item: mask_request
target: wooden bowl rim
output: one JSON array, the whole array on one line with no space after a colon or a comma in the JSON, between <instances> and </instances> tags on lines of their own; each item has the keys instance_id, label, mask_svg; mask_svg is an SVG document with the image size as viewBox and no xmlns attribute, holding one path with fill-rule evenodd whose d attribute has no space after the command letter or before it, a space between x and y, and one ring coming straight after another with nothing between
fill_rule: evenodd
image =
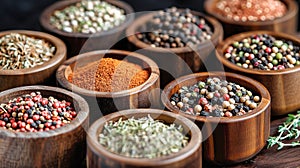
<instances>
[{"instance_id":1,"label":"wooden bowl rim","mask_svg":"<svg viewBox=\"0 0 300 168\"><path fill-rule=\"evenodd\" d=\"M43 63L42 65L38 65L34 67L30 68L14 70L0 70L0 75L7 75L11 76L18 75L23 75L36 73L47 70L48 69L52 67L61 63L66 57L66 55L67 51L66 46L63 41L56 37L46 33L37 31L21 30L6 30L8 31L4 31L0 32L0 37L12 33L17 33L29 36L30 37L36 38L43 39L48 42L49 42L56 47L56 51L54 56L48 61Z\"/></svg>"},{"instance_id":2,"label":"wooden bowl rim","mask_svg":"<svg viewBox=\"0 0 300 168\"><path fill-rule=\"evenodd\" d=\"M180 53L191 52L196 49L203 48L211 46L215 46L215 44L213 44L213 40L218 38L221 37L223 38L223 28L221 24L215 19L202 13L195 11L191 10L191 13L197 16L199 16L203 18L212 25L214 31L212 36L211 39L195 45L176 48L151 47L149 44L147 44L137 38L135 35L137 31L136 31L140 26L144 24L154 15L159 11L153 11L146 14L144 14L134 20L134 22L127 28L126 32L126 36L129 42L137 46L137 47L151 51L158 52L164 52L162 53L170 52L179 54ZM179 10L185 10L180 8Z\"/></svg>"},{"instance_id":3,"label":"wooden bowl rim","mask_svg":"<svg viewBox=\"0 0 300 168\"><path fill-rule=\"evenodd\" d=\"M172 112L178 113L183 116L192 120L195 121L195 120L203 122L222 123L228 123L241 122L257 116L266 111L267 109L270 105L271 99L270 94L265 86L253 79L238 74L227 72L221 72L218 71L214 72L204 72L196 73L180 77L175 80L171 82L164 88L163 93L161 96L162 102L166 108ZM238 80L239 81L243 81L250 84L251 85L258 90L261 97L261 101L257 108L255 109L251 112L241 116L225 117L212 117L198 116L194 116L187 114L184 113L173 107L168 98L171 90L172 89L177 85L185 81L192 80L193 80L199 77L214 77L217 76L225 77L225 79L230 78L234 78ZM238 84L240 83L234 82ZM229 81L230 83L230 80L226 80Z\"/></svg>"},{"instance_id":4,"label":"wooden bowl rim","mask_svg":"<svg viewBox=\"0 0 300 168\"><path fill-rule=\"evenodd\" d=\"M56 33L57 34L66 37L81 38L85 39L86 38L104 36L116 33L125 29L134 21L134 14L132 14L134 11L132 7L127 3L123 1L108 0L104 0L104 1L117 7L124 10L126 15L126 18L124 22L120 25L111 29L106 31L102 31L91 34L87 34L76 32L69 33L58 29L55 26L51 25L49 21L52 14L55 10L60 10L71 5L81 1L83 0L71 0L67 1L59 1L47 7L42 13L39 19L41 26L47 30L47 31Z\"/></svg>"},{"instance_id":5,"label":"wooden bowl rim","mask_svg":"<svg viewBox=\"0 0 300 168\"><path fill-rule=\"evenodd\" d=\"M197 125L188 119L184 117L177 114L158 109L146 109L140 108L142 109L131 109L119 111L105 116L101 118L94 122L92 126L89 128L87 136L87 143L90 148L93 152L99 156L103 155L113 160L119 161L124 163L133 165L138 166L158 166L167 165L184 159L192 155L196 152L199 147L201 147L202 142L202 137L201 132ZM165 156L157 158L150 159L146 158L132 158L116 154L109 151L98 142L98 137L97 133L101 126L105 124L106 122L111 120L115 118L118 118L122 116L129 116L131 117L136 115L140 115L147 116L148 114L156 116L160 116L162 115L167 116L175 120L175 122L179 123L186 126L186 127L190 128L191 135L190 140L187 146L180 150L179 152Z\"/></svg>"},{"instance_id":6,"label":"wooden bowl rim","mask_svg":"<svg viewBox=\"0 0 300 168\"><path fill-rule=\"evenodd\" d=\"M292 73L300 71L300 66L296 66L292 68L288 68L281 70L272 70L268 71L266 70L248 69L240 67L234 64L228 60L224 57L224 50L235 41L239 41L244 38L257 34L266 34L279 38L292 41L295 43L296 42L300 47L300 39L292 35L287 34L279 32L267 31L248 31L250 32L245 32L234 35L229 37L219 44L216 49L216 56L222 64L231 69L232 69L245 73L259 75L269 75L267 76L286 74Z\"/></svg>"},{"instance_id":7,"label":"wooden bowl rim","mask_svg":"<svg viewBox=\"0 0 300 168\"><path fill-rule=\"evenodd\" d=\"M33 139L37 139L46 138L57 136L70 132L81 126L86 119L87 121L89 114L89 107L86 101L80 96L74 93L61 88L49 86L37 85L33 85L29 86L24 86L11 89L4 91L0 93L0 97L4 97L10 94L21 91L40 91L55 92L66 95L66 96L70 97L75 101L77 102L78 106L80 109L80 111L76 111L77 115L74 120L73 119L70 123L63 126L59 128L52 130L40 132L18 132L1 128L0 129L0 134L3 136L13 138Z\"/></svg>"},{"instance_id":8,"label":"wooden bowl rim","mask_svg":"<svg viewBox=\"0 0 300 168\"><path fill-rule=\"evenodd\" d=\"M114 98L121 97L129 95L132 95L141 92L145 90L154 84L159 78L160 72L158 67L156 63L149 58L143 55L138 53L120 50L95 50L97 51L93 51L81 54L73 57L64 62L58 69L56 74L56 78L60 85L68 89L80 94L88 96L94 96L104 98ZM64 76L66 68L70 65L88 57L90 57L96 55L101 55L105 56L105 54L115 54L119 56L130 57L141 60L147 64L151 70L149 78L142 84L136 87L129 89L116 92L101 92L89 90L82 88L81 88L70 82Z\"/></svg>"},{"instance_id":9,"label":"wooden bowl rim","mask_svg":"<svg viewBox=\"0 0 300 168\"><path fill-rule=\"evenodd\" d=\"M247 22L239 21L235 21L219 14L215 11L216 6L213 6L217 0L206 0L204 3L204 8L206 12L219 20L225 23L233 24L233 25L252 26L256 26L263 27L261 26L271 25L284 22L290 19L296 15L297 15L298 11L298 6L295 0L281 0L286 6L287 7L287 11L285 15L281 17L277 18L273 19L275 20L259 21L245 21Z\"/></svg>"}]
</instances>

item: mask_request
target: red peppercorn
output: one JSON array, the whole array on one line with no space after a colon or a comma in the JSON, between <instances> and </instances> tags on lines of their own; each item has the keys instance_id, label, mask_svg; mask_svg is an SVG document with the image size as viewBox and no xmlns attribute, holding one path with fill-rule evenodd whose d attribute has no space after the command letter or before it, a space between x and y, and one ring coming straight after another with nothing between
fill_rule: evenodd
<instances>
[{"instance_id":1,"label":"red peppercorn","mask_svg":"<svg viewBox=\"0 0 300 168\"><path fill-rule=\"evenodd\" d=\"M214 95L216 97L220 97L221 96L219 92L215 92Z\"/></svg>"},{"instance_id":2,"label":"red peppercorn","mask_svg":"<svg viewBox=\"0 0 300 168\"><path fill-rule=\"evenodd\" d=\"M259 62L255 62L254 65L256 67L260 66L259 65Z\"/></svg>"},{"instance_id":3,"label":"red peppercorn","mask_svg":"<svg viewBox=\"0 0 300 168\"><path fill-rule=\"evenodd\" d=\"M48 128L43 129L46 131L47 131L51 130Z\"/></svg>"},{"instance_id":4,"label":"red peppercorn","mask_svg":"<svg viewBox=\"0 0 300 168\"><path fill-rule=\"evenodd\" d=\"M50 126L50 129L53 130L57 127L54 126Z\"/></svg>"},{"instance_id":5,"label":"red peppercorn","mask_svg":"<svg viewBox=\"0 0 300 168\"><path fill-rule=\"evenodd\" d=\"M48 128L52 125L50 124L52 123L48 122L43 125L47 128Z\"/></svg>"},{"instance_id":6,"label":"red peppercorn","mask_svg":"<svg viewBox=\"0 0 300 168\"><path fill-rule=\"evenodd\" d=\"M248 60L251 60L255 58L254 54L251 54L248 56Z\"/></svg>"},{"instance_id":7,"label":"red peppercorn","mask_svg":"<svg viewBox=\"0 0 300 168\"><path fill-rule=\"evenodd\" d=\"M229 94L224 94L223 96L224 100L228 101L230 98Z\"/></svg>"},{"instance_id":8,"label":"red peppercorn","mask_svg":"<svg viewBox=\"0 0 300 168\"><path fill-rule=\"evenodd\" d=\"M28 119L28 114L26 113L23 114L23 119L26 120Z\"/></svg>"},{"instance_id":9,"label":"red peppercorn","mask_svg":"<svg viewBox=\"0 0 300 168\"><path fill-rule=\"evenodd\" d=\"M62 108L57 108L57 112L62 112Z\"/></svg>"},{"instance_id":10,"label":"red peppercorn","mask_svg":"<svg viewBox=\"0 0 300 168\"><path fill-rule=\"evenodd\" d=\"M44 117L48 120L52 119L51 118L51 117L52 116L48 115Z\"/></svg>"},{"instance_id":11,"label":"red peppercorn","mask_svg":"<svg viewBox=\"0 0 300 168\"><path fill-rule=\"evenodd\" d=\"M59 102L55 102L54 104L53 102L53 108L57 108L55 109L59 108L60 105Z\"/></svg>"},{"instance_id":12,"label":"red peppercorn","mask_svg":"<svg viewBox=\"0 0 300 168\"><path fill-rule=\"evenodd\" d=\"M16 127L17 129L18 124L15 122L13 122L11 126L11 127L15 129Z\"/></svg>"},{"instance_id":13,"label":"red peppercorn","mask_svg":"<svg viewBox=\"0 0 300 168\"><path fill-rule=\"evenodd\" d=\"M35 97L37 95L35 94L37 93L33 92L29 94L31 95L29 96Z\"/></svg>"},{"instance_id":14,"label":"red peppercorn","mask_svg":"<svg viewBox=\"0 0 300 168\"><path fill-rule=\"evenodd\" d=\"M66 106L66 104L64 103L60 103L60 108L65 108Z\"/></svg>"},{"instance_id":15,"label":"red peppercorn","mask_svg":"<svg viewBox=\"0 0 300 168\"><path fill-rule=\"evenodd\" d=\"M42 105L47 105L49 102L47 98L43 98L41 102Z\"/></svg>"},{"instance_id":16,"label":"red peppercorn","mask_svg":"<svg viewBox=\"0 0 300 168\"><path fill-rule=\"evenodd\" d=\"M15 112L17 111L18 107L19 106L13 106L12 110Z\"/></svg>"},{"instance_id":17,"label":"red peppercorn","mask_svg":"<svg viewBox=\"0 0 300 168\"><path fill-rule=\"evenodd\" d=\"M273 50L269 47L268 47L264 50L268 53L271 53L272 51Z\"/></svg>"},{"instance_id":18,"label":"red peppercorn","mask_svg":"<svg viewBox=\"0 0 300 168\"><path fill-rule=\"evenodd\" d=\"M74 111L73 111L70 113L72 117L74 117L78 114Z\"/></svg>"},{"instance_id":19,"label":"red peppercorn","mask_svg":"<svg viewBox=\"0 0 300 168\"><path fill-rule=\"evenodd\" d=\"M20 129L20 132L25 132L25 130L26 132L25 127L24 127Z\"/></svg>"},{"instance_id":20,"label":"red peppercorn","mask_svg":"<svg viewBox=\"0 0 300 168\"><path fill-rule=\"evenodd\" d=\"M20 122L19 126L21 129L26 127L26 123L24 122Z\"/></svg>"},{"instance_id":21,"label":"red peppercorn","mask_svg":"<svg viewBox=\"0 0 300 168\"><path fill-rule=\"evenodd\" d=\"M0 126L3 127L7 124L3 121L0 121Z\"/></svg>"},{"instance_id":22,"label":"red peppercorn","mask_svg":"<svg viewBox=\"0 0 300 168\"><path fill-rule=\"evenodd\" d=\"M27 124L30 124L34 122L33 119L28 119L27 122Z\"/></svg>"},{"instance_id":23,"label":"red peppercorn","mask_svg":"<svg viewBox=\"0 0 300 168\"><path fill-rule=\"evenodd\" d=\"M39 117L41 116L37 115L33 115L33 120L35 121L39 120Z\"/></svg>"},{"instance_id":24,"label":"red peppercorn","mask_svg":"<svg viewBox=\"0 0 300 168\"><path fill-rule=\"evenodd\" d=\"M34 102L30 100L30 101L27 102L27 104L29 107L33 107L34 106Z\"/></svg>"},{"instance_id":25,"label":"red peppercorn","mask_svg":"<svg viewBox=\"0 0 300 168\"><path fill-rule=\"evenodd\" d=\"M282 65L279 65L277 66L278 70L282 70L286 68Z\"/></svg>"},{"instance_id":26,"label":"red peppercorn","mask_svg":"<svg viewBox=\"0 0 300 168\"><path fill-rule=\"evenodd\" d=\"M210 112L212 108L212 106L208 104L204 105L204 110L208 112Z\"/></svg>"},{"instance_id":27,"label":"red peppercorn","mask_svg":"<svg viewBox=\"0 0 300 168\"><path fill-rule=\"evenodd\" d=\"M199 99L199 104L204 105L208 104L208 102L206 98L203 97Z\"/></svg>"},{"instance_id":28,"label":"red peppercorn","mask_svg":"<svg viewBox=\"0 0 300 168\"><path fill-rule=\"evenodd\" d=\"M56 125L56 128L60 128L61 126L60 125Z\"/></svg>"}]
</instances>

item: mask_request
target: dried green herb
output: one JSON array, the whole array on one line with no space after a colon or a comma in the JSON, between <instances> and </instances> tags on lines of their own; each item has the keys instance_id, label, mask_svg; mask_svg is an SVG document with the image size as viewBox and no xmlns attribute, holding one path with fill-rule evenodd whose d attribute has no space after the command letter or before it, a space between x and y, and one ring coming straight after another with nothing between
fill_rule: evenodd
<instances>
[{"instance_id":1,"label":"dried green herb","mask_svg":"<svg viewBox=\"0 0 300 168\"><path fill-rule=\"evenodd\" d=\"M279 135L274 137L270 136L268 140L268 148L269 148L275 145L278 145L278 150L282 149L284 147L291 147L300 146L300 141L295 139L299 138L300 134L300 111L298 111L296 115L292 114L288 114L288 118L287 119L283 124L278 127L278 131ZM282 141L287 139L294 139L296 140L290 143L285 143Z\"/></svg>"},{"instance_id":2,"label":"dried green herb","mask_svg":"<svg viewBox=\"0 0 300 168\"><path fill-rule=\"evenodd\" d=\"M40 65L49 60L54 56L56 49L52 44L48 42L43 39L39 39L27 36L22 34L16 33L12 33L4 36L0 38L0 70L11 70L31 68Z\"/></svg>"},{"instance_id":3,"label":"dried green herb","mask_svg":"<svg viewBox=\"0 0 300 168\"><path fill-rule=\"evenodd\" d=\"M121 117L116 123L111 121L105 124L102 132L99 136L99 142L110 151L124 156L136 158L155 158L175 153L179 151L188 144L189 138L183 134L183 129L181 125L178 126L174 124L167 125L160 121L152 119L150 115L147 117L137 119L131 118L123 121Z\"/></svg>"}]
</instances>

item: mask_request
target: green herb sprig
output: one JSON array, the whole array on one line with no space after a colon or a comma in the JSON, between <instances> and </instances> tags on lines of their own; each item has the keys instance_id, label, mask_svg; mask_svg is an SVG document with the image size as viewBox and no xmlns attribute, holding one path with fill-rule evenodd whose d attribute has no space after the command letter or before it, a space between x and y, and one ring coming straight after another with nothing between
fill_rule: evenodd
<instances>
[{"instance_id":1,"label":"green herb sprig","mask_svg":"<svg viewBox=\"0 0 300 168\"><path fill-rule=\"evenodd\" d=\"M283 140L290 139L295 139L299 138L300 134L300 111L298 111L296 115L292 114L288 114L288 118L287 119L283 124L278 127L278 131L279 135L277 137L275 136L270 136L267 141L268 143L267 149L277 144L278 146L277 150L279 150L283 148L284 147L291 147L300 146L300 141L294 141L290 143L284 143Z\"/></svg>"}]
</instances>

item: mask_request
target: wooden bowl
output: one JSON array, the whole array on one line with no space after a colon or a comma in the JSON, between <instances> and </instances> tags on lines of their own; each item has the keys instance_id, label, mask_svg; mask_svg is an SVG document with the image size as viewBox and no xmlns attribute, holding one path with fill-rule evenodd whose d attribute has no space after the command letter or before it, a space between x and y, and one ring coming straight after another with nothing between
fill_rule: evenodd
<instances>
[{"instance_id":1,"label":"wooden bowl","mask_svg":"<svg viewBox=\"0 0 300 168\"><path fill-rule=\"evenodd\" d=\"M179 114L195 122L202 129L203 145L203 159L213 163L221 165L232 164L244 161L256 155L265 145L270 133L270 96L267 89L261 84L253 79L232 73L218 72L206 72L204 73L197 73L181 77L173 81L164 88L162 95L162 101L166 108L172 112ZM209 77L219 77L227 80L227 81L236 83L248 89L261 96L261 102L256 109L251 112L241 116L227 117L214 117L194 116L183 113L172 105L169 101L172 95L178 91L183 86L189 86L194 84L199 81L204 81Z\"/></svg>"},{"instance_id":2,"label":"wooden bowl","mask_svg":"<svg viewBox=\"0 0 300 168\"><path fill-rule=\"evenodd\" d=\"M294 0L281 0L287 7L287 13L282 17L269 21L258 21L254 22L246 21L247 22L240 21L236 21L229 19L226 17L216 12L216 5L218 1L219 0L206 0L204 4L205 11L209 14L216 18L221 22L224 29L225 34L224 35L225 38L235 34L248 31L261 30L267 30L286 33L293 34L297 32L298 14L298 5L296 1Z\"/></svg>"},{"instance_id":3,"label":"wooden bowl","mask_svg":"<svg viewBox=\"0 0 300 168\"><path fill-rule=\"evenodd\" d=\"M286 68L288 69L274 71L274 70L269 71L249 69L242 68L235 65L225 58L223 54L226 48L235 41L248 37L254 34L262 34L262 33L270 35L276 38L283 39L291 40L294 44L299 46L300 42L299 38L289 35L282 33L277 32L261 31L254 31L250 32L247 32L235 35L228 38L224 41L217 47L216 54L217 57L225 67L227 70L247 76L257 80L266 86L269 91L271 95L272 101L271 103L272 107L272 115L274 116L283 115L292 112L294 112L300 108L300 102L299 104L300 94L300 66L296 66L293 68Z\"/></svg>"},{"instance_id":4,"label":"wooden bowl","mask_svg":"<svg viewBox=\"0 0 300 168\"><path fill-rule=\"evenodd\" d=\"M0 128L0 140L1 144L0 157L0 162L2 166L7 167L77 167L83 163L84 161L86 149L86 132L88 128L88 121L89 111L87 102L79 96L71 92L59 88L46 86L26 86L24 87L20 87L8 90L0 93L0 103L7 103L9 100L22 95L31 93L33 91L39 91L44 96L53 96L57 98L72 102L78 114L74 120L62 127L53 130L33 133L34 132L18 132Z\"/></svg>"},{"instance_id":5,"label":"wooden bowl","mask_svg":"<svg viewBox=\"0 0 300 168\"><path fill-rule=\"evenodd\" d=\"M109 49L120 40L124 37L124 33L126 28L134 21L133 8L126 3L122 1L108 0L104 0L107 2L115 6L124 10L126 15L126 19L124 23L119 26L114 28L107 31L103 31L92 34L74 33L70 33L62 31L53 26L50 22L50 18L55 10L61 10L71 5L81 1L82 0L74 0L70 1L59 1L50 6L44 10L40 17L40 24L43 29L48 32L62 39L66 43L68 50L68 57L70 57L86 52L94 50L100 50Z\"/></svg>"},{"instance_id":6,"label":"wooden bowl","mask_svg":"<svg viewBox=\"0 0 300 168\"><path fill-rule=\"evenodd\" d=\"M148 13L139 17L130 25L126 31L126 36L130 44L131 49L129 50L135 51L147 56L153 60L157 63L160 69L161 73L161 89L172 80L177 77L195 72L202 71L206 69L211 69L207 64L215 64L216 61L218 61L213 55L209 55L214 51L215 47L223 38L223 29L221 25L218 21L213 18L206 16L201 13L195 11L191 11L192 14L204 18L213 30L213 34L211 40L209 40L191 47L169 48L170 49L159 47L154 48L147 44L137 38L135 34L139 31L140 28L145 28L146 24L158 11Z\"/></svg>"},{"instance_id":7,"label":"wooden bowl","mask_svg":"<svg viewBox=\"0 0 300 168\"><path fill-rule=\"evenodd\" d=\"M62 65L61 65L57 71L56 77L59 85L65 88L81 95L88 101L90 108L92 112L90 115L91 121L97 119L101 117L101 113L106 114L120 110L132 108L147 107L154 107L159 106L159 102L158 97L160 96L159 87L159 70L157 66L153 61L146 57L142 55L135 53L125 51L117 50L100 50L82 54L74 57L68 60ZM84 66L89 63L96 61L98 61L102 58L107 58L107 57L126 61L140 65L144 69L148 71L150 75L147 81L139 86L131 89L114 92L103 92L93 91L81 88L71 83L67 80L69 76L75 68Z\"/></svg>"},{"instance_id":8,"label":"wooden bowl","mask_svg":"<svg viewBox=\"0 0 300 168\"><path fill-rule=\"evenodd\" d=\"M167 168L171 167L176 168L202 168L202 152L201 148L202 140L201 133L197 126L192 122L185 118L179 115L170 113L162 110L154 109L131 109L117 112L103 117L95 122L90 128L88 132L87 142L88 146L87 155L87 161L88 167L94 168L101 167L111 167L134 168L140 167L155 168L153 167ZM147 117L149 113L153 119L155 119L163 121L168 124L176 123L183 126L184 131L190 136L190 140L187 146L182 149L177 153L171 154L167 156L156 158L151 159L141 158L132 158L118 155L109 151L98 142L99 135L102 130L105 123L109 121L118 121L119 118L126 119L134 117L136 118Z\"/></svg>"},{"instance_id":9,"label":"wooden bowl","mask_svg":"<svg viewBox=\"0 0 300 168\"><path fill-rule=\"evenodd\" d=\"M19 30L11 30L7 31L0 32L0 37L4 36L11 33L18 33L26 35L31 37L43 39L53 44L56 48L56 52L53 58L41 65L31 68L16 70L0 70L0 91L20 86L38 84L53 83L55 80L54 74L56 70L62 62L63 63L66 59L66 47L64 43L59 39L51 35L44 33L35 31Z\"/></svg>"}]
</instances>

